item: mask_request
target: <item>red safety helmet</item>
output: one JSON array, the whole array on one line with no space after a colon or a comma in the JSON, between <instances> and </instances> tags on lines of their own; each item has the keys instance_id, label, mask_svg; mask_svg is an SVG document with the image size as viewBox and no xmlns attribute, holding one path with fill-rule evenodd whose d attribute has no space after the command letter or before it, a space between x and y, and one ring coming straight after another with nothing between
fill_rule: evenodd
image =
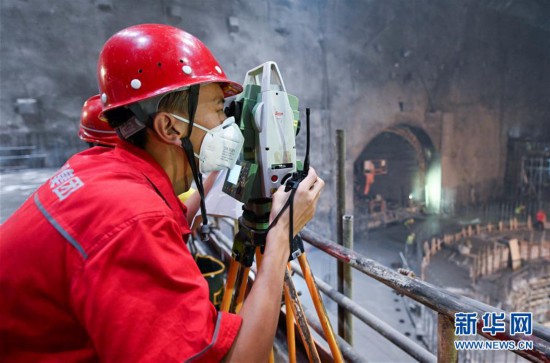
<instances>
[{"instance_id":1,"label":"red safety helmet","mask_svg":"<svg viewBox=\"0 0 550 363\"><path fill-rule=\"evenodd\" d=\"M242 85L228 80L222 69L207 47L198 39L192 35L182 30L171 26L159 24L142 24L123 29L114 35L105 43L99 57L97 72L100 92L104 112L194 85L214 82L221 83L225 98L242 92Z\"/></svg>"},{"instance_id":2,"label":"red safety helmet","mask_svg":"<svg viewBox=\"0 0 550 363\"><path fill-rule=\"evenodd\" d=\"M79 136L81 140L91 143L96 143L111 146L115 146L119 139L116 133L109 125L107 121L99 117L102 110L101 102L99 94L91 97L83 104L80 123Z\"/></svg>"}]
</instances>

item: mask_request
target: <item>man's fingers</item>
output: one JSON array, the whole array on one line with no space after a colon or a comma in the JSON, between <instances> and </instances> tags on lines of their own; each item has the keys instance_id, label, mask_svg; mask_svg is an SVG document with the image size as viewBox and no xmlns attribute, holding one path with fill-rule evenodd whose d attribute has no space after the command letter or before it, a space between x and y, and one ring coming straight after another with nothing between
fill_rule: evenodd
<instances>
[{"instance_id":1,"label":"man's fingers","mask_svg":"<svg viewBox=\"0 0 550 363\"><path fill-rule=\"evenodd\" d=\"M310 187L314 184L318 177L316 172L314 168L310 167L307 175L303 180L302 182Z\"/></svg>"},{"instance_id":2,"label":"man's fingers","mask_svg":"<svg viewBox=\"0 0 550 363\"><path fill-rule=\"evenodd\" d=\"M276 192L283 192L284 194L285 184L281 184L283 185L279 186Z\"/></svg>"},{"instance_id":3,"label":"man's fingers","mask_svg":"<svg viewBox=\"0 0 550 363\"><path fill-rule=\"evenodd\" d=\"M320 178L317 178L313 185L310 187L310 191L313 193L321 194L320 193L325 186L325 182Z\"/></svg>"}]
</instances>

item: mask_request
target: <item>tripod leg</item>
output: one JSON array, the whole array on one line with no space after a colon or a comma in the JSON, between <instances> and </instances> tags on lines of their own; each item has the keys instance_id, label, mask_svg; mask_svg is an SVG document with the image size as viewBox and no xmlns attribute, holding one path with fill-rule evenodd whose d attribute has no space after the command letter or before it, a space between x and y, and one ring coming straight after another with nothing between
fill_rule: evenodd
<instances>
[{"instance_id":1,"label":"tripod leg","mask_svg":"<svg viewBox=\"0 0 550 363\"><path fill-rule=\"evenodd\" d=\"M284 293L286 310L286 325L287 339L288 351L289 363L296 363L296 354L295 337L295 333L294 318L293 311L291 305L292 305L289 294L288 294L285 289Z\"/></svg>"},{"instance_id":2,"label":"tripod leg","mask_svg":"<svg viewBox=\"0 0 550 363\"><path fill-rule=\"evenodd\" d=\"M239 263L233 259L231 259L224 293L221 306L220 307L220 311L227 312L229 311L234 290L237 274L239 270Z\"/></svg>"},{"instance_id":3,"label":"tripod leg","mask_svg":"<svg viewBox=\"0 0 550 363\"><path fill-rule=\"evenodd\" d=\"M303 343L310 362L320 363L320 359L308 326L303 309L299 300L298 295L287 267L285 274L285 280L284 291L289 297L292 303L291 305L294 316L296 317L297 325Z\"/></svg>"},{"instance_id":4,"label":"tripod leg","mask_svg":"<svg viewBox=\"0 0 550 363\"><path fill-rule=\"evenodd\" d=\"M259 271L259 268L262 262L263 257L263 253L262 255L260 247L256 247L255 253L256 259L256 263Z\"/></svg>"},{"instance_id":5,"label":"tripod leg","mask_svg":"<svg viewBox=\"0 0 550 363\"><path fill-rule=\"evenodd\" d=\"M249 267L245 267L245 268L241 270L241 279L239 288L238 293L235 304L235 308L234 310L237 314L240 310L244 301L246 291L248 282L248 278L250 269Z\"/></svg>"},{"instance_id":6,"label":"tripod leg","mask_svg":"<svg viewBox=\"0 0 550 363\"><path fill-rule=\"evenodd\" d=\"M257 269L259 272L262 261L263 255L261 252L261 248L260 247L256 247L255 252ZM269 359L269 363L274 363L275 361L275 357L274 350L272 347Z\"/></svg>"},{"instance_id":7,"label":"tripod leg","mask_svg":"<svg viewBox=\"0 0 550 363\"><path fill-rule=\"evenodd\" d=\"M298 257L301 268L313 302L314 304L320 321L332 354L335 362L343 362L343 358L340 350L337 344L335 336L319 292L307 260L305 252Z\"/></svg>"}]
</instances>

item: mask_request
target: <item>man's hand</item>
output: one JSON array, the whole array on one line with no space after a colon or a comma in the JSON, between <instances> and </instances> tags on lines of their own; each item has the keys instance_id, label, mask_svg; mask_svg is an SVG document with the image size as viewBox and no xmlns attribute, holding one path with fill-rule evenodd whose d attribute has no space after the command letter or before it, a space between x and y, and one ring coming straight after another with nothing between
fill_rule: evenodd
<instances>
[{"instance_id":1,"label":"man's hand","mask_svg":"<svg viewBox=\"0 0 550 363\"><path fill-rule=\"evenodd\" d=\"M318 200L325 183L322 179L318 177L314 169L310 167L308 174L300 183L296 191L294 199L294 236L312 219L315 213ZM286 203L290 195L290 192L285 192L285 185L283 185L273 194L272 201L272 205L270 217L270 224ZM287 208L277 223L279 228L285 228L288 232L289 224L289 211Z\"/></svg>"},{"instance_id":2,"label":"man's hand","mask_svg":"<svg viewBox=\"0 0 550 363\"><path fill-rule=\"evenodd\" d=\"M289 212L288 207L273 228L268 232L264 256L253 286L239 313L243 319L242 325L236 340L225 358L229 362L263 362L267 361L272 348L280 310L281 295L283 290L284 274L287 268L289 253ZM310 168L308 174L298 187L294 199L294 233L299 232L314 215L320 194L325 184L323 180L319 178L314 170ZM285 185L282 185L273 196L270 223L278 215L290 196L290 192L285 192Z\"/></svg>"}]
</instances>

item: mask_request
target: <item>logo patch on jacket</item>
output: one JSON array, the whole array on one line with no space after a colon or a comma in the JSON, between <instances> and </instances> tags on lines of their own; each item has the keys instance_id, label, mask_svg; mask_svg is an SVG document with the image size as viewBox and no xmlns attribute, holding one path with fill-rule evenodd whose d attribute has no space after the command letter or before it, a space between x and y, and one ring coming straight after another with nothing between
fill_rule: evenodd
<instances>
[{"instance_id":1,"label":"logo patch on jacket","mask_svg":"<svg viewBox=\"0 0 550 363\"><path fill-rule=\"evenodd\" d=\"M50 180L50 187L53 193L55 193L61 202L62 201L75 191L82 187L84 184L80 178L74 174L74 170L70 168L70 166L67 162Z\"/></svg>"}]
</instances>

